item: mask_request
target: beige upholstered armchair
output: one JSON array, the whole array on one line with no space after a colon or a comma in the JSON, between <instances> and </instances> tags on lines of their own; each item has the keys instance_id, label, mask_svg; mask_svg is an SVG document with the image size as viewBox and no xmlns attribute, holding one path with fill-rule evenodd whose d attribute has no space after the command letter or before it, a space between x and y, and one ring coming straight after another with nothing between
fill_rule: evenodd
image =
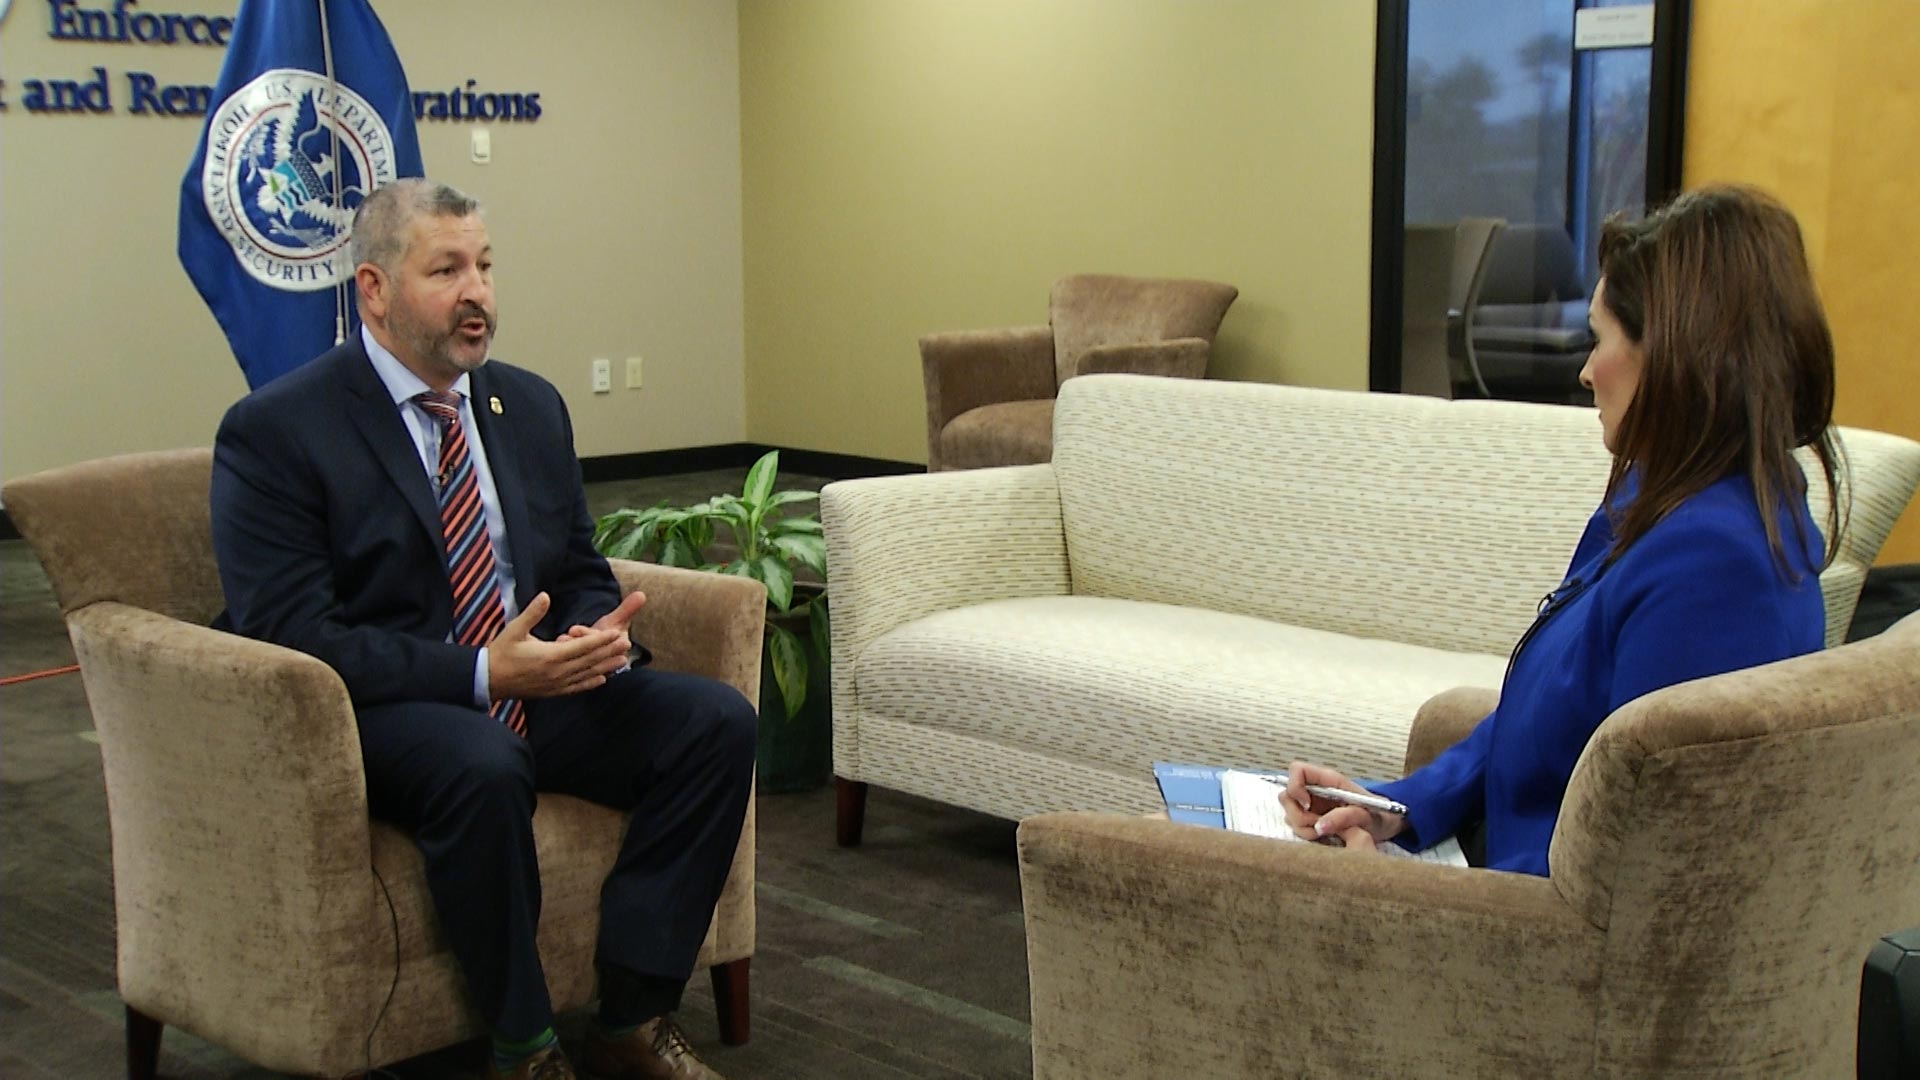
<instances>
[{"instance_id":1,"label":"beige upholstered armchair","mask_svg":"<svg viewBox=\"0 0 1920 1080\"><path fill-rule=\"evenodd\" d=\"M125 456L47 472L7 483L4 504L46 569L67 621L101 744L112 838L120 993L127 1008L129 1076L153 1077L164 1024L190 1031L268 1069L340 1078L482 1033L431 909L422 858L407 834L369 818L357 731L344 684L328 666L306 655L206 628L223 605L212 553L208 501L212 453L205 449ZM593 957L601 882L617 854L625 816L576 798L542 795L535 820L544 898L539 940L556 1010L580 1007L596 995ZM662 667L716 676L757 701L765 591L749 580L616 562L623 588L644 588L650 599L633 626ZM711 969L724 1041L748 1039L748 964L755 947L754 817L751 805L733 868L698 963Z\"/></svg>"},{"instance_id":2,"label":"beige upholstered armchair","mask_svg":"<svg viewBox=\"0 0 1920 1080\"><path fill-rule=\"evenodd\" d=\"M1049 325L1011 329L934 333L919 340L927 400L929 471L1040 463L1050 460L1053 404L1060 384L1077 374L1123 373L1203 378L1216 332L1238 289L1209 281L1082 275L1061 278L1051 290Z\"/></svg>"},{"instance_id":3,"label":"beige upholstered armchair","mask_svg":"<svg viewBox=\"0 0 1920 1080\"><path fill-rule=\"evenodd\" d=\"M1459 869L1115 815L1051 814L1027 819L1018 832L1031 976L1034 1072L1037 1079L1200 1076L1615 1077L1850 1077L1862 964L1881 932L1920 921L1920 616L1910 616L1880 636L1811 655L1670 688L1624 706L1601 726L1576 767L1551 847L1552 877ZM1462 735L1492 706L1490 691L1443 693L1423 709L1408 746L1410 769Z\"/></svg>"}]
</instances>

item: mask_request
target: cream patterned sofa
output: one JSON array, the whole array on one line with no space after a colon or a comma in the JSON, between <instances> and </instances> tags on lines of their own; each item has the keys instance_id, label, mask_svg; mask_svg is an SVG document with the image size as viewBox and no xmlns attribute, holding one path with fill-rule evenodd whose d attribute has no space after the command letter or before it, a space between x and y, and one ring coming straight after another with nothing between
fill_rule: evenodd
<instances>
[{"instance_id":1,"label":"cream patterned sofa","mask_svg":"<svg viewBox=\"0 0 1920 1080\"><path fill-rule=\"evenodd\" d=\"M1458 686L1495 687L1540 598L1557 584L1585 521L1601 497L1609 462L1592 409L1103 374L1062 385L1051 464L857 480L829 485L821 496L834 601L832 687L840 843L858 843L869 783L1011 819L1061 810L1147 811L1160 805L1149 764L1155 760L1275 764L1297 757L1327 761L1361 776L1398 776L1415 712L1438 692ZM1867 567L1920 480L1920 444L1874 431L1842 430L1852 465L1853 509L1839 558L1823 575L1830 645L1843 638Z\"/></svg>"}]
</instances>

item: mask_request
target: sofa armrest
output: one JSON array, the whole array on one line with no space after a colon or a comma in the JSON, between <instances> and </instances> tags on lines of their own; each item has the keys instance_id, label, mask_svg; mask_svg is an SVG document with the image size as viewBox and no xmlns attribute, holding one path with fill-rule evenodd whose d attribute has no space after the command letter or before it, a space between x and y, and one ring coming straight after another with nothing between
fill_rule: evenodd
<instances>
[{"instance_id":1,"label":"sofa armrest","mask_svg":"<svg viewBox=\"0 0 1920 1080\"><path fill-rule=\"evenodd\" d=\"M1090 349L1079 358L1073 375L1108 373L1190 378L1204 378L1212 344L1203 338L1184 338L1158 342L1100 346Z\"/></svg>"},{"instance_id":2,"label":"sofa armrest","mask_svg":"<svg viewBox=\"0 0 1920 1080\"><path fill-rule=\"evenodd\" d=\"M1847 513L1842 523L1841 540L1832 563L1819 576L1827 613L1826 642L1828 648L1845 642L1866 577L1895 523L1903 517L1920 481L1920 444L1901 436L1859 428L1838 427L1833 430L1843 445L1847 463L1841 488ZM1809 507L1824 537L1830 503L1812 451L1803 448L1796 454L1810 480Z\"/></svg>"},{"instance_id":3,"label":"sofa armrest","mask_svg":"<svg viewBox=\"0 0 1920 1080\"><path fill-rule=\"evenodd\" d=\"M1443 751L1466 738L1473 728L1493 710L1498 701L1498 691L1480 687L1461 687L1444 691L1428 700L1417 712L1409 735L1403 771L1409 773L1429 763Z\"/></svg>"},{"instance_id":4,"label":"sofa armrest","mask_svg":"<svg viewBox=\"0 0 1920 1080\"><path fill-rule=\"evenodd\" d=\"M751 579L615 558L608 561L623 594L638 590L645 592L648 599L631 623L632 639L652 651L655 665L665 670L702 675L732 684L750 701L758 704L767 594L764 586Z\"/></svg>"},{"instance_id":5,"label":"sofa armrest","mask_svg":"<svg viewBox=\"0 0 1920 1080\"><path fill-rule=\"evenodd\" d=\"M1054 398L1057 388L1052 329L1047 326L937 333L919 339L927 404L929 471L940 471L940 434L951 420L965 412L984 405L1014 401Z\"/></svg>"},{"instance_id":6,"label":"sofa armrest","mask_svg":"<svg viewBox=\"0 0 1920 1080\"><path fill-rule=\"evenodd\" d=\"M1125 816L1073 813L1030 817L1019 826L1018 845L1030 971L1035 1077L1362 1076L1576 1075L1591 1068L1603 933L1573 914L1545 878L1447 867Z\"/></svg>"},{"instance_id":7,"label":"sofa armrest","mask_svg":"<svg viewBox=\"0 0 1920 1080\"><path fill-rule=\"evenodd\" d=\"M179 999L183 979L200 986L196 998L235 996L290 1000L328 988L311 982L318 974L353 969L366 946L367 927L387 926L384 905L372 879L369 815L358 731L346 687L331 668L311 656L115 602L99 602L70 613L67 622L101 744L112 839L121 989L131 1005ZM203 985L212 971L222 972L222 986Z\"/></svg>"},{"instance_id":8,"label":"sofa armrest","mask_svg":"<svg viewBox=\"0 0 1920 1080\"><path fill-rule=\"evenodd\" d=\"M867 645L892 629L937 612L992 600L1069 595L1071 582L1058 490L1052 465L1031 465L843 481L827 485L820 494L832 600L830 668L836 761L850 760L858 707L854 672Z\"/></svg>"}]
</instances>

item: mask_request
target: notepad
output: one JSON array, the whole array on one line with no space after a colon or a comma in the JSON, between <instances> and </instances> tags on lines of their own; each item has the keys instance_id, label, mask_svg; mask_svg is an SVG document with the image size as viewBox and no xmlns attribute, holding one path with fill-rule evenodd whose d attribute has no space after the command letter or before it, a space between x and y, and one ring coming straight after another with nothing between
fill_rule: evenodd
<instances>
[{"instance_id":1,"label":"notepad","mask_svg":"<svg viewBox=\"0 0 1920 1080\"><path fill-rule=\"evenodd\" d=\"M1237 770L1225 770L1220 777L1226 829L1276 839L1299 840L1287 823L1279 797L1283 789L1260 774Z\"/></svg>"},{"instance_id":2,"label":"notepad","mask_svg":"<svg viewBox=\"0 0 1920 1080\"><path fill-rule=\"evenodd\" d=\"M1282 787L1274 782L1270 775L1249 771L1228 769L1218 771L1224 825L1228 830L1286 841L1301 841L1286 822L1280 798ZM1412 852L1393 843L1379 845L1379 851L1391 856L1410 858L1431 863L1464 867L1470 865L1456 838L1449 837L1424 851Z\"/></svg>"}]
</instances>

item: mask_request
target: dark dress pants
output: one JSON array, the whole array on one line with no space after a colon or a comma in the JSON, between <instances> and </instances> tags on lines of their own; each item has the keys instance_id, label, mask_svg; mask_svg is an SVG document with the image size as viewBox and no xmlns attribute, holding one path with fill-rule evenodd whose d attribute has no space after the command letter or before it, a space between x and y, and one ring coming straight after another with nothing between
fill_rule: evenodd
<instances>
[{"instance_id":1,"label":"dark dress pants","mask_svg":"<svg viewBox=\"0 0 1920 1080\"><path fill-rule=\"evenodd\" d=\"M461 964L475 1005L497 1034L515 1040L530 1038L552 1024L552 1010L535 942L542 895L531 824L538 791L563 793L634 813L619 855L603 887L597 963L650 982L678 987L689 978L737 846L751 786L757 723L755 709L732 686L702 677L639 668L612 676L604 686L582 694L528 702L527 738L521 739L478 708L427 702L394 703L357 710L372 814L411 831L425 856L429 888L449 944Z\"/></svg>"}]
</instances>

